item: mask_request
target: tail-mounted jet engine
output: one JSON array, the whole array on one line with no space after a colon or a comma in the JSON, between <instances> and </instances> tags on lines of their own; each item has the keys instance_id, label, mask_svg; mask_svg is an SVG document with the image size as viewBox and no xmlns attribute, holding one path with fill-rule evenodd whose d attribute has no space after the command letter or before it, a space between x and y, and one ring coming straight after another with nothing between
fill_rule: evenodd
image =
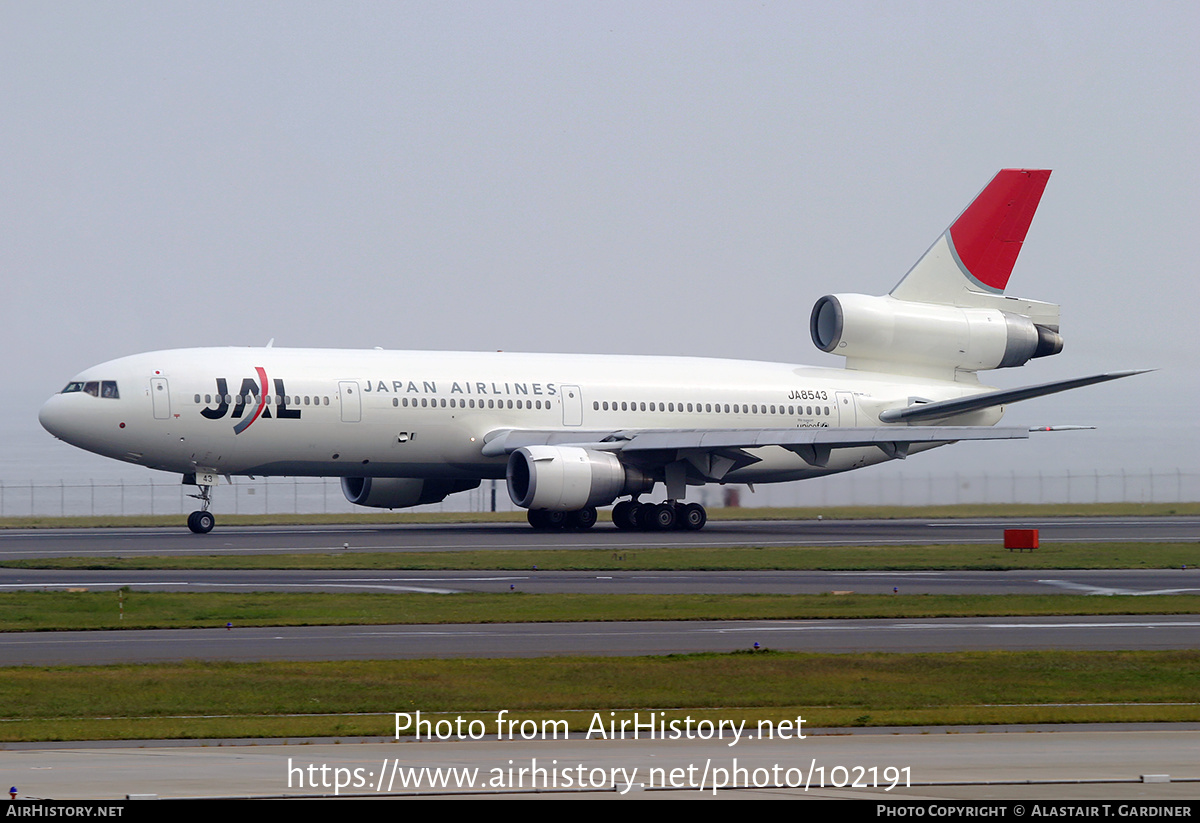
<instances>
[{"instance_id":1,"label":"tail-mounted jet engine","mask_svg":"<svg viewBox=\"0 0 1200 823\"><path fill-rule=\"evenodd\" d=\"M847 368L901 371L905 367L950 368L971 371L1020 366L1031 359L1060 353L1063 343L1056 326L1042 325L1023 315L992 308L976 308L903 301L889 296L841 294L824 296L815 303L809 322L813 343L822 351L847 356Z\"/></svg>"}]
</instances>

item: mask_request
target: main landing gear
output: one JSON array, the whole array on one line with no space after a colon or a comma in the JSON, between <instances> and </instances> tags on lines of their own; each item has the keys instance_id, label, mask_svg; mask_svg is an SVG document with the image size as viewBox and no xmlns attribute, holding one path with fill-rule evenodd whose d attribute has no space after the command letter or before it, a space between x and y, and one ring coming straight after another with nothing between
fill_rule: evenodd
<instances>
[{"instance_id":1,"label":"main landing gear","mask_svg":"<svg viewBox=\"0 0 1200 823\"><path fill-rule=\"evenodd\" d=\"M702 529L708 520L705 508L698 503L667 502L660 504L639 503L635 501L623 501L613 506L612 519L618 529L647 531L684 530L696 531ZM570 511L529 510L527 514L528 521L533 528L544 531L562 529L580 531L590 529L597 520L596 508L589 507L580 510Z\"/></svg>"},{"instance_id":2,"label":"main landing gear","mask_svg":"<svg viewBox=\"0 0 1200 823\"><path fill-rule=\"evenodd\" d=\"M205 534L211 531L215 525L215 516L208 510L211 503L211 485L198 485L199 493L190 496L201 501L201 509L188 515L187 524L192 533Z\"/></svg>"},{"instance_id":3,"label":"main landing gear","mask_svg":"<svg viewBox=\"0 0 1200 823\"><path fill-rule=\"evenodd\" d=\"M586 530L594 526L597 520L597 511L593 506L582 509L568 512L564 511L535 510L530 509L527 514L528 521L532 527L538 530L552 530L556 529L579 530Z\"/></svg>"},{"instance_id":4,"label":"main landing gear","mask_svg":"<svg viewBox=\"0 0 1200 823\"><path fill-rule=\"evenodd\" d=\"M697 503L685 503L677 501L667 501L661 504L643 503L633 500L620 502L613 507L612 519L617 528L624 530L660 531L676 529L681 530L698 531L706 525L707 515L705 508Z\"/></svg>"}]
</instances>

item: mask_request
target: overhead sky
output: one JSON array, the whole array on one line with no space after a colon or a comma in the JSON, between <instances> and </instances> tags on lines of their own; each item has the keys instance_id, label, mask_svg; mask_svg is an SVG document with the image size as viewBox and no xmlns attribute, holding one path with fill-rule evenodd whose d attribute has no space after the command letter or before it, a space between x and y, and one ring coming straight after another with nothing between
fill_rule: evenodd
<instances>
[{"instance_id":1,"label":"overhead sky","mask_svg":"<svg viewBox=\"0 0 1200 823\"><path fill-rule=\"evenodd\" d=\"M933 467L960 463L1108 471L1118 467L1190 470L1198 462L1197 221L1200 6L1194 3L255 2L4 2L0 2L0 324L6 389L0 401L0 481L147 474L58 444L36 424L39 404L85 366L139 351L204 345L293 346L691 354L839 366L808 339L808 314L816 298L835 291L886 293L999 168L1021 166L1055 170L1010 283L1010 293L1061 303L1066 350L1056 357L984 376L986 382L1008 387L1107 370L1153 367L1159 372L1013 406L1006 422L1093 424L1101 429L1020 444L983 444L916 458Z\"/></svg>"}]
</instances>

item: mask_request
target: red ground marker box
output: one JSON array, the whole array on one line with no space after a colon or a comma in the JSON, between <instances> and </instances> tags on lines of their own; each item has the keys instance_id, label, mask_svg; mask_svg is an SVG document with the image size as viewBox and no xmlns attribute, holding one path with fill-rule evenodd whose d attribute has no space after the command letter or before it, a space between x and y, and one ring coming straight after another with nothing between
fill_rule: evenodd
<instances>
[{"instance_id":1,"label":"red ground marker box","mask_svg":"<svg viewBox=\"0 0 1200 823\"><path fill-rule=\"evenodd\" d=\"M1039 533L1037 529L1006 529L1004 532L1004 547L1011 550L1015 549L1022 550L1032 550L1038 548L1039 544Z\"/></svg>"}]
</instances>

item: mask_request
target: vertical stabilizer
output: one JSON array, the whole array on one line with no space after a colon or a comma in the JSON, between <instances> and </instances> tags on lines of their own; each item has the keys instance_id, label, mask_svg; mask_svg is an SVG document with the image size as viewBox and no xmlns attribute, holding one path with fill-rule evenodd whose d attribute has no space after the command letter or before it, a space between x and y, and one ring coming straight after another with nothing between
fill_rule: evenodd
<instances>
[{"instance_id":1,"label":"vertical stabilizer","mask_svg":"<svg viewBox=\"0 0 1200 823\"><path fill-rule=\"evenodd\" d=\"M1051 170L1006 169L999 172L905 276L890 293L893 298L907 301L962 306L977 306L991 303L983 295L1001 295L1004 291L1050 175Z\"/></svg>"}]
</instances>

